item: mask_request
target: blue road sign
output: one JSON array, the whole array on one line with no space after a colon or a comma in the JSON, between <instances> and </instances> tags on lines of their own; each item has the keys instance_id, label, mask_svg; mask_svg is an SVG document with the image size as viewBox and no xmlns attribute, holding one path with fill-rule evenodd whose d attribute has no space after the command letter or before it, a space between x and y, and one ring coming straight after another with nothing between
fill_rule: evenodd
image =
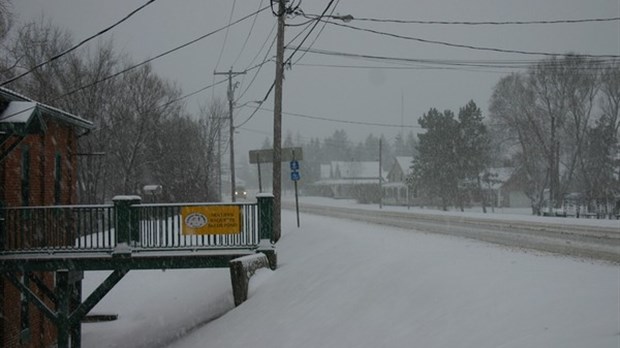
<instances>
[{"instance_id":1,"label":"blue road sign","mask_svg":"<svg viewBox=\"0 0 620 348\"><path fill-rule=\"evenodd\" d=\"M297 160L294 160L290 161L290 168L292 171L296 171L299 170L300 166L299 168L299 162Z\"/></svg>"},{"instance_id":2,"label":"blue road sign","mask_svg":"<svg viewBox=\"0 0 620 348\"><path fill-rule=\"evenodd\" d=\"M299 181L300 179L300 173L296 171L292 171L294 172L291 172L291 180L294 181Z\"/></svg>"}]
</instances>

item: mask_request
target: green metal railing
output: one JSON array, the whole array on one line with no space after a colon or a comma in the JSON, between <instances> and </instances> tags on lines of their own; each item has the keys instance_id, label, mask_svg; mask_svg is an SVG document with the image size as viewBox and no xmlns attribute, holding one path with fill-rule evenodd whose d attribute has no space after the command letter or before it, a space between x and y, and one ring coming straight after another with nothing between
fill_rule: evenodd
<instances>
[{"instance_id":1,"label":"green metal railing","mask_svg":"<svg viewBox=\"0 0 620 348\"><path fill-rule=\"evenodd\" d=\"M113 205L90 205L88 206L56 206L34 207L12 207L0 209L0 247L3 252L33 252L49 250L111 250L115 245L115 218Z\"/></svg>"},{"instance_id":2,"label":"green metal railing","mask_svg":"<svg viewBox=\"0 0 620 348\"><path fill-rule=\"evenodd\" d=\"M199 207L220 206L216 204L202 204L174 204L170 205L150 204L133 205L131 209L135 208L139 224L130 228L137 229L138 233L130 232L132 240L136 246L145 249L194 248L254 248L260 243L257 225L257 204L228 204L240 207L242 214L241 233L227 234L199 235L182 235L181 207Z\"/></svg>"},{"instance_id":3,"label":"green metal railing","mask_svg":"<svg viewBox=\"0 0 620 348\"><path fill-rule=\"evenodd\" d=\"M217 207L223 204L200 203L180 204L140 204L140 197L131 196L116 200L113 205L54 206L34 207L18 207L0 208L0 254L73 252L98 251L113 252L119 243L125 243L135 250L221 249L236 248L257 248L262 240L271 240L272 223L273 197L259 197L257 203L229 203L225 206L238 206L241 213L241 229L239 233L228 234L186 235L182 234L181 208L186 207Z\"/></svg>"}]
</instances>

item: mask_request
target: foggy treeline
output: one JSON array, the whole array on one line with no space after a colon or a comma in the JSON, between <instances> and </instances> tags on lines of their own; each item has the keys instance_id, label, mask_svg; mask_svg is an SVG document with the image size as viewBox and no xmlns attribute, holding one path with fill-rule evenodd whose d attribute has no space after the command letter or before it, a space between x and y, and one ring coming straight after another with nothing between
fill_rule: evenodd
<instances>
[{"instance_id":1,"label":"foggy treeline","mask_svg":"<svg viewBox=\"0 0 620 348\"><path fill-rule=\"evenodd\" d=\"M80 138L78 145L79 177L79 198L81 203L102 203L119 194L141 194L143 186L148 184L161 185L164 189L157 201L199 201L219 199L219 192L216 188L218 141L225 145L227 132L218 133L224 123L227 112L225 104L218 99L201 106L198 115L191 115L180 100L183 92L175 84L158 76L148 63L137 66L130 58L116 50L109 39L87 49L81 48L52 61L29 74L5 86L35 100L58 108L93 122L96 127L92 132ZM11 16L6 16L0 23L2 27L0 62L0 80L5 81L71 48L75 43L71 35L45 19L15 27L7 34Z\"/></svg>"}]
</instances>

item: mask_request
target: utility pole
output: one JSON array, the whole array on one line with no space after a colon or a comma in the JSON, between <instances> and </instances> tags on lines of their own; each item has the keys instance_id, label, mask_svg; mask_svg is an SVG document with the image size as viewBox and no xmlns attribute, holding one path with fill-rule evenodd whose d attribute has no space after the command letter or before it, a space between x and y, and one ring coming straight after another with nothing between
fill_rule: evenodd
<instances>
[{"instance_id":1,"label":"utility pole","mask_svg":"<svg viewBox=\"0 0 620 348\"><path fill-rule=\"evenodd\" d=\"M218 200L221 201L222 199L222 169L221 164L222 166L221 159L221 121L218 120L218 141L218 155L217 159L218 167L218 171L217 169L218 176L217 180L219 193L218 196Z\"/></svg>"},{"instance_id":2,"label":"utility pole","mask_svg":"<svg viewBox=\"0 0 620 348\"><path fill-rule=\"evenodd\" d=\"M383 203L382 200L383 196L382 185L383 178L382 177L382 140L380 137L379 142L379 196L380 194L379 205L380 209L384 208L383 207Z\"/></svg>"},{"instance_id":3,"label":"utility pole","mask_svg":"<svg viewBox=\"0 0 620 348\"><path fill-rule=\"evenodd\" d=\"M229 126L230 134L229 139L230 155L231 189L231 198L232 202L236 202L235 191L236 191L235 178L234 146L234 135L233 114L234 94L234 90L236 87L236 83L233 87L232 80L232 75L242 75L247 73L245 71L241 72L232 72L232 66L228 72L214 72L214 75L228 75L228 79L229 83L227 97L228 95L229 107Z\"/></svg>"},{"instance_id":4,"label":"utility pole","mask_svg":"<svg viewBox=\"0 0 620 348\"><path fill-rule=\"evenodd\" d=\"M272 189L274 198L273 219L273 242L277 242L280 238L281 234L281 141L283 78L284 68L284 34L286 10L286 0L278 0L278 10L277 35L276 68L274 106L274 118L273 153L273 187Z\"/></svg>"}]
</instances>

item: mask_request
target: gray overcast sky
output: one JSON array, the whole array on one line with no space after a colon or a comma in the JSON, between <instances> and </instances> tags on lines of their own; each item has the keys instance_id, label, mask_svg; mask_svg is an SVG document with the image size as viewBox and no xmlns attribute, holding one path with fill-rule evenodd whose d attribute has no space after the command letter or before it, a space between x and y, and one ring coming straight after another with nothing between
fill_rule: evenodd
<instances>
[{"instance_id":1,"label":"gray overcast sky","mask_svg":"<svg viewBox=\"0 0 620 348\"><path fill-rule=\"evenodd\" d=\"M481 107L485 115L492 88L501 77L515 70L493 68L475 69L428 69L417 63L414 69L402 69L403 64L367 61L308 53L286 73L284 89L284 111L341 120L401 125L401 94L404 101L404 124L417 126L417 118L432 107L456 111L472 99ZM609 17L620 17L620 0L422 0L340 0L334 13L365 17L408 20L483 21L545 20ZM569 52L620 55L620 22L540 25L462 26L370 23L353 21L351 25L426 39L462 44L516 50L561 53ZM234 3L233 21L270 3L258 0L158 0L111 31L115 46L138 62L226 25ZM240 51L252 24L252 18L231 28L224 46L224 31L152 63L161 76L177 83L186 94L219 80L221 76L213 77L213 71L227 71L236 60L233 69L239 71L262 61L265 53L257 54L277 21L269 9L259 15L246 48ZM313 45L315 49L361 54L418 59L503 60L539 60L541 56L498 53L448 47L398 39L327 25ZM20 22L40 19L42 15L71 32L78 41L112 24L147 0L14 0L14 12ZM369 133L382 134L392 140L400 128L345 124L283 115L283 137L288 131L301 134L304 139L329 136L337 129L344 129L354 143L363 140ZM260 110L236 135L236 151L244 158L248 149L259 148L264 139L272 135L273 113ZM268 63L264 67L239 104L263 98L274 79L274 63ZM226 98L226 88L225 84L186 99L190 111L213 97ZM329 1L306 1L301 3L305 14L320 14ZM235 125L244 122L253 110L243 106L235 111ZM246 88L254 75L254 71L246 76L236 78L240 83L237 96ZM290 41L303 27L287 27L285 43ZM317 65L362 65L366 68L325 67ZM305 45L310 43L324 25L320 24ZM288 18L287 23L303 23L304 18ZM273 97L263 107L273 109ZM301 57L300 51L293 61Z\"/></svg>"}]
</instances>

